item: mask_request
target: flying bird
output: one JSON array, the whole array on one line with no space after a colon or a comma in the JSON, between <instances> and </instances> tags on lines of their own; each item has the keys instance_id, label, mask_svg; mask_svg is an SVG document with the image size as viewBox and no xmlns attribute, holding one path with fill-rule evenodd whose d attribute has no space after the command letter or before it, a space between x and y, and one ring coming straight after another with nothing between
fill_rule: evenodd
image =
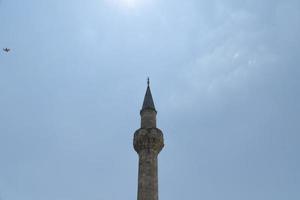
<instances>
[{"instance_id":1,"label":"flying bird","mask_svg":"<svg viewBox=\"0 0 300 200\"><path fill-rule=\"evenodd\" d=\"M3 48L3 51L8 52L11 50L8 48Z\"/></svg>"}]
</instances>

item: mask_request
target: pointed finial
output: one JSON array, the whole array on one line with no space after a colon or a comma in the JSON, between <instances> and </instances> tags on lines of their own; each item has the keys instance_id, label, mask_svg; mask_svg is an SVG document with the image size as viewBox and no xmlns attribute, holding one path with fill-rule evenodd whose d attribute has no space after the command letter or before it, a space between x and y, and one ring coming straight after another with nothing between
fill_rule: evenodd
<instances>
[{"instance_id":1,"label":"pointed finial","mask_svg":"<svg viewBox=\"0 0 300 200\"><path fill-rule=\"evenodd\" d=\"M150 80L148 76L147 80L147 84L149 87L150 83Z\"/></svg>"}]
</instances>

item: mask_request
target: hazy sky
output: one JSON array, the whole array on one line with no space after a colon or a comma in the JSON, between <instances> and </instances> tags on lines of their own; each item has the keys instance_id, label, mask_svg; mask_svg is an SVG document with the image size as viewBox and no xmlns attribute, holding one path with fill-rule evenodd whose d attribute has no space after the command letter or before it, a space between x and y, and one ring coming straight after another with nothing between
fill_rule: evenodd
<instances>
[{"instance_id":1,"label":"hazy sky","mask_svg":"<svg viewBox=\"0 0 300 200\"><path fill-rule=\"evenodd\" d=\"M0 52L0 200L136 200L138 157L132 146L133 133L140 125L139 113L146 89L146 78L150 75L152 93L158 113L158 127L164 131L165 147L159 156L159 191L161 200L298 200L300 196L300 28L300 0L185 0L0 0L0 48L12 48L10 53Z\"/></svg>"}]
</instances>

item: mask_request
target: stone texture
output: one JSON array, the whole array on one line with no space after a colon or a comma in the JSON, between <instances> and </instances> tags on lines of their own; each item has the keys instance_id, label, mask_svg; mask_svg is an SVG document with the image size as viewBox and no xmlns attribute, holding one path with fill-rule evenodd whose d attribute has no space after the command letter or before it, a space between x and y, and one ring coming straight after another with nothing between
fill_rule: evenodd
<instances>
[{"instance_id":1,"label":"stone texture","mask_svg":"<svg viewBox=\"0 0 300 200\"><path fill-rule=\"evenodd\" d=\"M156 111L150 110L142 110L141 113L141 128L151 128L156 127Z\"/></svg>"}]
</instances>

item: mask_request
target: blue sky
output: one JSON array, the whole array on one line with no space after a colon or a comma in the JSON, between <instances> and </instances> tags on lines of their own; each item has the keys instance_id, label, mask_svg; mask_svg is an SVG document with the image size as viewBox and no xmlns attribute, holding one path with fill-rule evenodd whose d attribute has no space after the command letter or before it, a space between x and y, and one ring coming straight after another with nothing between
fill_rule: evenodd
<instances>
[{"instance_id":1,"label":"blue sky","mask_svg":"<svg viewBox=\"0 0 300 200\"><path fill-rule=\"evenodd\" d=\"M172 0L26 0L0 0L0 48L11 48L10 53L0 52L0 200L75 200L86 199L93 200L136 199L138 158L132 146L133 132L140 127L139 113L146 88L146 78L150 75L152 93L158 113L158 127L164 131L165 147L159 156L159 191L161 200L203 199L210 200L300 200L300 105L300 57L300 2L296 0L251 0L240 1L234 0L222 1L190 0L186 1Z\"/></svg>"}]
</instances>

